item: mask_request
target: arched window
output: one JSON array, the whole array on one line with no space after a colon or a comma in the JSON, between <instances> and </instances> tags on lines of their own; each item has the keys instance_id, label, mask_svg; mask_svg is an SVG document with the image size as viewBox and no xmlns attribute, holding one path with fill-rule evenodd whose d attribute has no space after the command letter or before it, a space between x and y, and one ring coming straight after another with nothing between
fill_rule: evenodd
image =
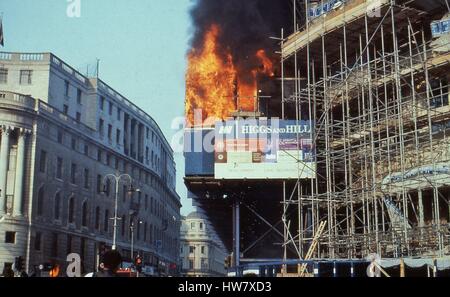
<instances>
[{"instance_id":1,"label":"arched window","mask_svg":"<svg viewBox=\"0 0 450 297\"><path fill-rule=\"evenodd\" d=\"M54 218L55 220L59 220L60 218L61 200L61 196L59 191L55 196L54 203Z\"/></svg>"},{"instance_id":2,"label":"arched window","mask_svg":"<svg viewBox=\"0 0 450 297\"><path fill-rule=\"evenodd\" d=\"M82 226L85 227L88 225L88 206L86 200L83 204L82 209Z\"/></svg>"},{"instance_id":3,"label":"arched window","mask_svg":"<svg viewBox=\"0 0 450 297\"><path fill-rule=\"evenodd\" d=\"M104 232L108 232L109 226L109 210L105 210L104 219Z\"/></svg>"},{"instance_id":4,"label":"arched window","mask_svg":"<svg viewBox=\"0 0 450 297\"><path fill-rule=\"evenodd\" d=\"M75 205L75 201L74 197L71 197L69 200L68 218L68 220L69 223L74 223L74 219Z\"/></svg>"},{"instance_id":5,"label":"arched window","mask_svg":"<svg viewBox=\"0 0 450 297\"><path fill-rule=\"evenodd\" d=\"M42 216L44 211L44 198L45 194L44 187L41 187L39 190L38 194L37 205L37 214L38 216Z\"/></svg>"},{"instance_id":6,"label":"arched window","mask_svg":"<svg viewBox=\"0 0 450 297\"><path fill-rule=\"evenodd\" d=\"M100 229L100 207L96 207L95 214L95 229L98 230Z\"/></svg>"}]
</instances>

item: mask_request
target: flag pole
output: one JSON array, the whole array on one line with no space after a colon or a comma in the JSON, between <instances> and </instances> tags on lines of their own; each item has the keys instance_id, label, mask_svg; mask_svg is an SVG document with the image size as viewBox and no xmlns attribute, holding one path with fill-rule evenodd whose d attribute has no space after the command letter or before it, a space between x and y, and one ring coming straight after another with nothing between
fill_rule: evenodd
<instances>
[{"instance_id":1,"label":"flag pole","mask_svg":"<svg viewBox=\"0 0 450 297\"><path fill-rule=\"evenodd\" d=\"M4 41L3 24L3 12L4 11L0 12L0 44L3 48L4 46Z\"/></svg>"}]
</instances>

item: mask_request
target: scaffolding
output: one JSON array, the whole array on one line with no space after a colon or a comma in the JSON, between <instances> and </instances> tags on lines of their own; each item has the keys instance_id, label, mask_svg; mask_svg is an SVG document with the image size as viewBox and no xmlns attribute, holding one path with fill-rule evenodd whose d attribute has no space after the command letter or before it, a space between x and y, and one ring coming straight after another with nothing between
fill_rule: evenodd
<instances>
[{"instance_id":1,"label":"scaffolding","mask_svg":"<svg viewBox=\"0 0 450 297\"><path fill-rule=\"evenodd\" d=\"M310 120L314 125L311 135L316 152L315 156L317 175L313 180L298 180L293 189L284 184L282 221L284 226L283 259L288 259L288 247L294 247L299 259L303 259L313 243L321 222L328 222L310 258L321 259L358 259L375 253L383 257L442 257L450 254L450 139L448 134L450 130L449 82L450 76L450 37L444 35L433 39L429 26L431 21L445 17L446 11L432 12L409 1L382 0L378 1L359 0L347 1L340 7L314 19L309 18L310 2L294 0L294 33L287 37L281 36L282 86L288 78L295 81L295 94L287 95L282 87L282 118L289 108L295 108L295 120ZM307 20L301 28L296 20L303 18ZM299 161L299 172L305 167ZM298 16L299 11L303 13L303 17Z\"/></svg>"}]
</instances>

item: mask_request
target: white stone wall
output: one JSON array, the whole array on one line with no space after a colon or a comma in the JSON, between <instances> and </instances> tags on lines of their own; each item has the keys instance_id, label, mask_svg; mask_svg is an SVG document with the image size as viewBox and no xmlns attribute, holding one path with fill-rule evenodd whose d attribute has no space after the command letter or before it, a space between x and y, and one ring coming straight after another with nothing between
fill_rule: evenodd
<instances>
[{"instance_id":1,"label":"white stone wall","mask_svg":"<svg viewBox=\"0 0 450 297\"><path fill-rule=\"evenodd\" d=\"M121 130L121 143L125 132L123 130L124 111L141 120L144 130L141 144L144 148L151 139L147 140L145 128L157 124L146 121L147 115L137 113L124 102L114 102L113 114L109 116L109 100L113 100L112 95L106 98L104 112L98 112L98 93L88 80L52 55L44 55L42 60L30 62L19 61L18 55L13 55L10 60L2 61L1 67L8 68L8 84L0 84L0 126L9 127L14 131L9 138L8 168L3 170L6 180L6 190L13 195L2 198L5 204L0 212L0 272L5 263L11 263L17 255L26 257L29 269L43 261L57 261L64 265L67 249L68 236L72 236L72 252L81 252L81 239L85 240L84 264L86 271L92 271L96 265L95 261L99 243L112 244L113 220L108 221L109 228L104 232L104 216L107 209L111 219L114 215L114 188L108 197L97 192L97 177L117 172L131 174L135 188L141 189L139 211L135 218L135 223L142 221L139 227L134 227L134 252L144 252L145 258L156 264L158 259L168 263L177 263L179 255L180 200L172 187L162 179L162 175L150 166L124 154L122 143L116 144L116 128ZM22 196L22 214L14 214L17 154L18 132L20 128L29 131L25 144L24 170ZM120 249L129 254L130 246L130 215L131 199L128 195L123 201L122 184L119 188L119 199L118 216L126 215L125 231L122 236L122 222L118 222L117 243ZM100 115L105 118L105 138L109 122L114 125L112 139L113 144L99 138L98 131L91 126L97 122ZM33 83L25 90L15 82L17 69L33 69ZM153 149L164 147L165 138L160 132L155 132ZM3 245L6 231L17 231L15 244ZM73 196L75 201L74 224L68 222L69 200ZM21 91L33 95L50 104L40 103L35 99L9 93L2 90ZM57 157L63 158L63 178L56 178ZM41 151L45 151L47 156L45 173L39 171ZM42 187L44 191L42 214L37 214L39 191ZM55 196L60 193L60 219L55 219ZM82 226L82 210L84 201L87 203L87 226ZM89 169L89 189L84 188L85 169ZM75 184L71 180L71 163L76 164ZM97 206L100 210L99 229L95 226ZM36 236L41 233L40 249L36 249ZM77 100L77 88L82 90L81 105ZM117 121L117 106L122 109L121 120ZM69 94L65 97L65 81L69 81ZM81 122L76 122L76 112L82 113ZM63 134L63 143L58 143L58 132ZM133 202L138 203L139 193L134 193ZM97 160L98 150L102 150L102 161ZM53 233L58 234L57 244L53 243ZM83 150L86 144L90 150L87 156ZM68 115L63 114L65 104L69 110ZM166 147L169 157L173 160L170 148ZM162 246L158 249L156 242L162 239ZM106 164L108 154L111 164ZM72 138L76 147L72 149ZM54 256L54 246L58 247ZM116 169L116 158L119 165ZM145 224L147 229L144 237ZM174 171L174 167L167 170Z\"/></svg>"},{"instance_id":2,"label":"white stone wall","mask_svg":"<svg viewBox=\"0 0 450 297\"><path fill-rule=\"evenodd\" d=\"M184 275L215 276L225 275L224 260L227 255L227 251L210 223L207 219L195 216L194 218L189 216L183 219L181 230L181 239L180 260L182 263L182 270ZM193 269L191 269L189 261L192 260L194 265ZM194 247L194 251L190 253L190 247ZM202 258L203 262L207 266L202 266Z\"/></svg>"}]
</instances>

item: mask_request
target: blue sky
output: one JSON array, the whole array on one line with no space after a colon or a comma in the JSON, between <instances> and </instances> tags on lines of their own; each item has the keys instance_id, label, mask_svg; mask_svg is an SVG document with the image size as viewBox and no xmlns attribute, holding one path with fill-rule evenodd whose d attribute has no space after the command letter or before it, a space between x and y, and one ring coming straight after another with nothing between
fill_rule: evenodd
<instances>
[{"instance_id":1,"label":"blue sky","mask_svg":"<svg viewBox=\"0 0 450 297\"><path fill-rule=\"evenodd\" d=\"M68 5L74 0L2 0L0 10L3 14L3 22L5 41L4 51L37 52L52 52L72 66L85 73L88 65L93 69L96 59L100 59L100 78L149 113L159 124L169 141L175 132L171 128L172 119L184 115L184 101L185 89L184 76L186 64L185 56L188 46L190 22L189 9L193 0L79 0L81 4L80 17L68 17L67 12ZM186 214L192 210L191 201L186 199L186 190L183 183L184 161L181 154L176 154L177 170L177 189L182 199L183 206L182 213Z\"/></svg>"}]
</instances>

